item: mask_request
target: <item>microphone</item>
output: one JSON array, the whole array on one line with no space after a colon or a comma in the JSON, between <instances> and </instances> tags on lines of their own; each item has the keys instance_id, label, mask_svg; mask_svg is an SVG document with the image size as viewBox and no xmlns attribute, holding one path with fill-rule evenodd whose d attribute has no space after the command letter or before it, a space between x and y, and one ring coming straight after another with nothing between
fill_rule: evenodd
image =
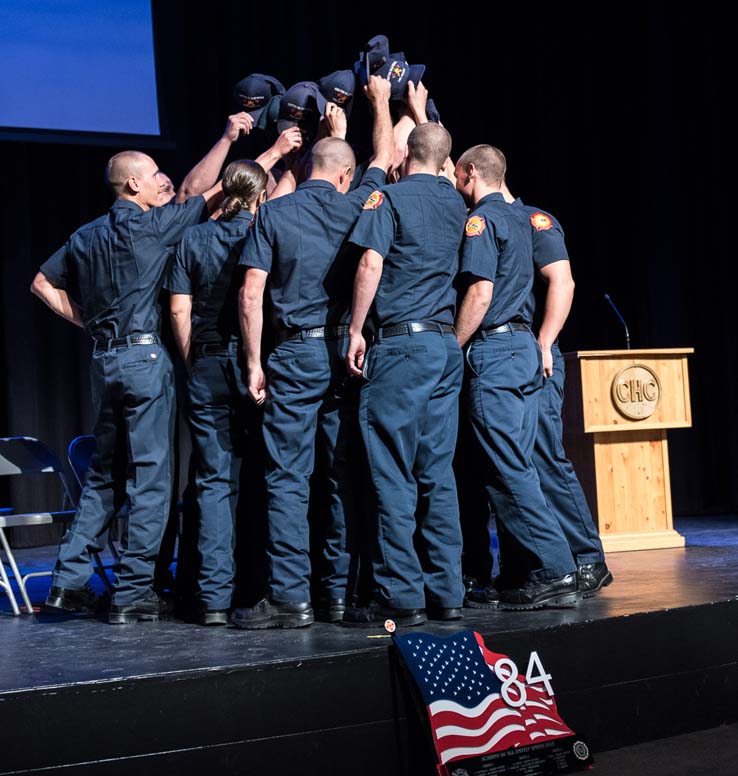
<instances>
[{"instance_id":1,"label":"microphone","mask_svg":"<svg viewBox=\"0 0 738 776\"><path fill-rule=\"evenodd\" d=\"M626 348L630 350L630 340L628 328L626 323L622 316L613 302L611 298L608 293L604 293L604 298L610 305L623 325L625 330L626 340Z\"/></svg>"}]
</instances>

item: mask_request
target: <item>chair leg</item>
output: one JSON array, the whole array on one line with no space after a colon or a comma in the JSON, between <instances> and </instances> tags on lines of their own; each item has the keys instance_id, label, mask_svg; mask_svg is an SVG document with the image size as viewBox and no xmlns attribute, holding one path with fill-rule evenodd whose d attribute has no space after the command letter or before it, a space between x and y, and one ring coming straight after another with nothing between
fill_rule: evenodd
<instances>
[{"instance_id":1,"label":"chair leg","mask_svg":"<svg viewBox=\"0 0 738 776\"><path fill-rule=\"evenodd\" d=\"M0 542L5 553L19 587L24 603L29 614L33 614L34 611L27 593L26 588L4 532L0 527Z\"/></svg>"},{"instance_id":2,"label":"chair leg","mask_svg":"<svg viewBox=\"0 0 738 776\"><path fill-rule=\"evenodd\" d=\"M110 551L113 556L114 562L118 562L121 555L112 538L108 540L108 547Z\"/></svg>"},{"instance_id":3,"label":"chair leg","mask_svg":"<svg viewBox=\"0 0 738 776\"><path fill-rule=\"evenodd\" d=\"M98 553L93 553L95 572L103 581L108 591L113 592L113 586L106 572L103 562Z\"/></svg>"},{"instance_id":4,"label":"chair leg","mask_svg":"<svg viewBox=\"0 0 738 776\"><path fill-rule=\"evenodd\" d=\"M0 559L0 587L6 591L14 615L19 617L20 611L17 602L5 569L2 559Z\"/></svg>"}]
</instances>

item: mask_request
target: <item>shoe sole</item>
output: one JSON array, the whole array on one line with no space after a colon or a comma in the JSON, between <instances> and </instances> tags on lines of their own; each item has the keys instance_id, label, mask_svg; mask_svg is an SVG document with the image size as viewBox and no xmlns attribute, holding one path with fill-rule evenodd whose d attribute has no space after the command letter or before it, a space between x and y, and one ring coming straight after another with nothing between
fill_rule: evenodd
<instances>
[{"instance_id":1,"label":"shoe sole","mask_svg":"<svg viewBox=\"0 0 738 776\"><path fill-rule=\"evenodd\" d=\"M195 621L199 624L206 627L221 626L227 626L229 622L227 615L223 613L216 614L208 614Z\"/></svg>"},{"instance_id":2,"label":"shoe sole","mask_svg":"<svg viewBox=\"0 0 738 776\"><path fill-rule=\"evenodd\" d=\"M86 607L76 606L77 607L63 605L59 598L45 601L41 608L41 611L51 614L87 614L89 615L96 614L97 610L91 609Z\"/></svg>"},{"instance_id":3,"label":"shoe sole","mask_svg":"<svg viewBox=\"0 0 738 776\"><path fill-rule=\"evenodd\" d=\"M499 601L489 602L478 602L466 600L464 602L464 607L475 609L495 609L499 608Z\"/></svg>"},{"instance_id":4,"label":"shoe sole","mask_svg":"<svg viewBox=\"0 0 738 776\"><path fill-rule=\"evenodd\" d=\"M259 621L245 621L236 617L231 619L232 624L241 629L263 629L282 628L286 629L307 627L314 623L315 619L313 614L291 614L289 615L278 615Z\"/></svg>"},{"instance_id":5,"label":"shoe sole","mask_svg":"<svg viewBox=\"0 0 738 776\"><path fill-rule=\"evenodd\" d=\"M575 607L579 599L576 592L561 594L541 601L526 603L514 603L501 601L498 608L508 611L527 611L552 607Z\"/></svg>"},{"instance_id":6,"label":"shoe sole","mask_svg":"<svg viewBox=\"0 0 738 776\"><path fill-rule=\"evenodd\" d=\"M587 591L578 592L578 594L582 599L586 599L594 597L600 593L603 588L609 586L613 581L613 576L609 571L606 576L601 580L597 587Z\"/></svg>"},{"instance_id":7,"label":"shoe sole","mask_svg":"<svg viewBox=\"0 0 738 776\"><path fill-rule=\"evenodd\" d=\"M333 623L341 622L342 621L345 610L336 610L338 611L324 612L320 612L315 614L315 620L320 622Z\"/></svg>"},{"instance_id":8,"label":"shoe sole","mask_svg":"<svg viewBox=\"0 0 738 776\"><path fill-rule=\"evenodd\" d=\"M116 613L108 613L108 623L114 625L124 625L135 624L138 622L157 622L161 620L166 620L171 618L167 615L154 614Z\"/></svg>"},{"instance_id":9,"label":"shoe sole","mask_svg":"<svg viewBox=\"0 0 738 776\"><path fill-rule=\"evenodd\" d=\"M362 628L384 628L387 620L392 620L397 627L411 627L426 623L429 617L419 614L411 617L399 618L388 617L380 622L379 621L365 622L357 622L342 620L340 624L347 627Z\"/></svg>"}]
</instances>

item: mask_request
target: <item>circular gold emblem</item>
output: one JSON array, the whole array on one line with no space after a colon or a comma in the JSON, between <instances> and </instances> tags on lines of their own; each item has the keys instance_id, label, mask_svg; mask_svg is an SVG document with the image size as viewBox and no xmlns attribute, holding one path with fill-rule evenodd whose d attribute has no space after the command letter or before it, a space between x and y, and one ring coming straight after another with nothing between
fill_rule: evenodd
<instances>
[{"instance_id":1,"label":"circular gold emblem","mask_svg":"<svg viewBox=\"0 0 738 776\"><path fill-rule=\"evenodd\" d=\"M659 379L653 370L643 365L637 364L625 368L616 375L611 385L611 395L614 406L625 417L632 420L642 420L648 418L657 408L661 395L661 388Z\"/></svg>"}]
</instances>

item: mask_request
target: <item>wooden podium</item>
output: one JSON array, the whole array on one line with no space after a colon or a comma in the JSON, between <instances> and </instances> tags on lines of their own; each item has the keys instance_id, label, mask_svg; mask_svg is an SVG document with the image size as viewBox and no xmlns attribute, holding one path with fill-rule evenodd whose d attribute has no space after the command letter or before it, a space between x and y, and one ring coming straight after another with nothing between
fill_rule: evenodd
<instances>
[{"instance_id":1,"label":"wooden podium","mask_svg":"<svg viewBox=\"0 0 738 776\"><path fill-rule=\"evenodd\" d=\"M563 415L565 449L577 472L597 525L606 552L630 550L682 547L686 541L673 527L667 438L666 429L691 427L691 412L686 355L695 352L690 348L659 350L584 351L565 353L566 381Z\"/></svg>"}]
</instances>

